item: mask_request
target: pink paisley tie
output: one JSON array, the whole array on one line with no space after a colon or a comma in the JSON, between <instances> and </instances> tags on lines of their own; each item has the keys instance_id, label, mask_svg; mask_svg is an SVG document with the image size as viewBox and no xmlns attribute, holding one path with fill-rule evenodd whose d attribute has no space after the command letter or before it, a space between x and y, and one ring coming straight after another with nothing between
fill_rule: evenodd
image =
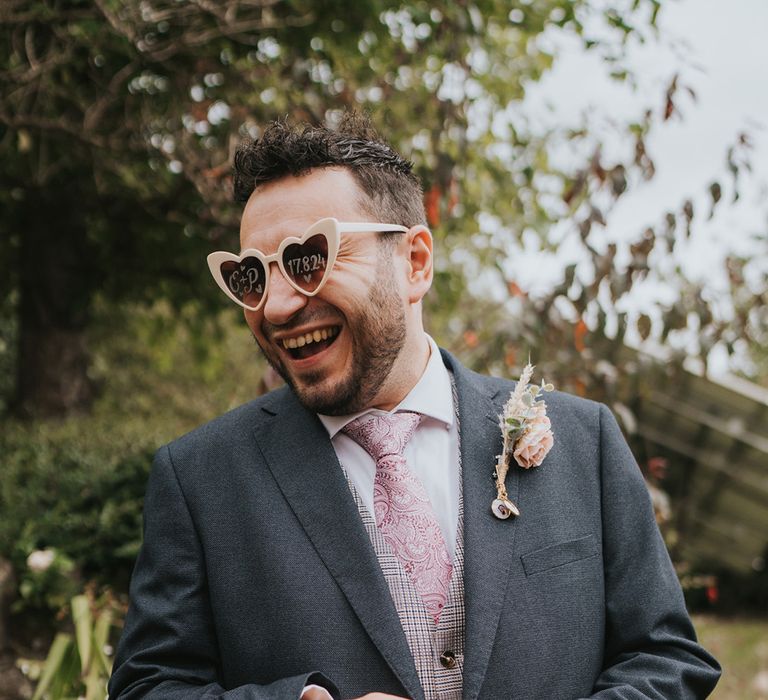
<instances>
[{"instance_id":1,"label":"pink paisley tie","mask_svg":"<svg viewBox=\"0 0 768 700\"><path fill-rule=\"evenodd\" d=\"M424 602L427 610L437 624L448 595L452 566L444 538L423 485L407 466L403 450L422 418L420 414L411 411L385 415L364 415L350 422L343 431L364 448L376 462L376 472L374 484L374 512L376 524L392 551L399 560Z\"/></svg>"}]
</instances>

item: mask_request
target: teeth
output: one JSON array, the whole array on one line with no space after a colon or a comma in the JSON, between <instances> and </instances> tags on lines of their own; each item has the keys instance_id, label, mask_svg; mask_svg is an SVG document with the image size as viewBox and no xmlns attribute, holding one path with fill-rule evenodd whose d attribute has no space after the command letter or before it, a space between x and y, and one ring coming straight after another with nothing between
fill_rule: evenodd
<instances>
[{"instance_id":1,"label":"teeth","mask_svg":"<svg viewBox=\"0 0 768 700\"><path fill-rule=\"evenodd\" d=\"M298 337L283 339L282 344L287 349L293 349L334 337L338 332L336 328L324 328L315 330Z\"/></svg>"}]
</instances>

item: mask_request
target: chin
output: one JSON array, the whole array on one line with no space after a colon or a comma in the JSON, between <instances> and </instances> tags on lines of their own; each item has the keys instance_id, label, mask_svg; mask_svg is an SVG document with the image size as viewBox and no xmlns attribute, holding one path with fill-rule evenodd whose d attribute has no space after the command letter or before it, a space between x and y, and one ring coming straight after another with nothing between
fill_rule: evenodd
<instances>
[{"instance_id":1,"label":"chin","mask_svg":"<svg viewBox=\"0 0 768 700\"><path fill-rule=\"evenodd\" d=\"M372 404L374 396L365 391L365 387L351 373L335 380L328 378L322 379L318 376L315 381L310 377L303 377L301 381L297 382L291 377L283 377L293 390L302 405L309 411L326 415L347 415L363 410Z\"/></svg>"},{"instance_id":2,"label":"chin","mask_svg":"<svg viewBox=\"0 0 768 700\"><path fill-rule=\"evenodd\" d=\"M344 415L359 410L354 407L359 403L354 395L350 396L350 392L345 391L344 387L332 387L302 383L298 385L293 381L288 382L302 405L310 411L327 415Z\"/></svg>"}]
</instances>

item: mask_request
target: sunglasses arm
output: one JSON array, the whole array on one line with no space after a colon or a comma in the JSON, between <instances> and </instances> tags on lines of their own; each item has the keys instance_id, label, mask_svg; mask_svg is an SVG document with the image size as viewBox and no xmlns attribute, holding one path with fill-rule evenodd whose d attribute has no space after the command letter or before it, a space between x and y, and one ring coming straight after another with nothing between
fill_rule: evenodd
<instances>
[{"instance_id":1,"label":"sunglasses arm","mask_svg":"<svg viewBox=\"0 0 768 700\"><path fill-rule=\"evenodd\" d=\"M408 231L407 227L401 225L363 222L358 223L352 222L337 223L337 229L340 233L363 232L400 232L404 233Z\"/></svg>"}]
</instances>

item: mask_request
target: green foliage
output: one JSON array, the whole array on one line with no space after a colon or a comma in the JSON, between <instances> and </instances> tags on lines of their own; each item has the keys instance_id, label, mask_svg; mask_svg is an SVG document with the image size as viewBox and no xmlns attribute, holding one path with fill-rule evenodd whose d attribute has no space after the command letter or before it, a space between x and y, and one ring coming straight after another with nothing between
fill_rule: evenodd
<instances>
[{"instance_id":1,"label":"green foliage","mask_svg":"<svg viewBox=\"0 0 768 700\"><path fill-rule=\"evenodd\" d=\"M16 601L12 607L16 611L29 607L44 609L57 612L64 607L79 587L75 563L66 555L53 548L32 551L26 560L26 567L22 570L19 588L20 599Z\"/></svg>"},{"instance_id":2,"label":"green foliage","mask_svg":"<svg viewBox=\"0 0 768 700\"><path fill-rule=\"evenodd\" d=\"M717 343L732 351L744 336L753 341L757 360L765 343L765 287L749 283L744 261L730 260L734 315L723 314L704 286L687 280L674 264L676 252L689 238L699 214L687 200L626 242L612 240L605 221L612 206L655 171L645 140L654 127L675 115L686 86L677 76L634 118L614 130L625 152L606 156L590 120L543 129L529 122L522 108L528 88L553 66L552 32L569 37L602 56L607 73L631 87L635 78L623 59L628 45L653 40L660 1L538 0L534 2L341 0L204 3L123 0L35 2L6 0L0 8L0 208L4 212L0 240L0 281L0 395L8 397L22 353L12 349L33 330L41 343L53 335L30 310L45 309L42 320L87 336L91 360L80 368L101 392L89 415L58 422L8 422L0 428L0 555L10 556L21 572L31 551L50 546L71 559L83 576L123 586L139 543L141 501L151 454L158 445L266 388L265 369L235 313L226 307L207 271L203 256L213 248L237 248L237 209L230 201L230 162L234 143L245 135L257 136L267 121L285 115L312 122L335 119L344 108L368 109L386 137L412 160L425 185L427 214L435 236L436 268L433 289L426 301L428 328L438 341L476 369L516 378L529 358L557 388L607 401L621 416L631 416L632 398L643 392L644 361L623 348L626 333L667 344L670 376L689 352L704 358ZM522 288L514 264L526 241L534 240L542 255L554 251L567 235L576 238L583 259L564 268L560 282L536 295ZM632 315L624 309L629 295L653 275L680 292L670 306ZM713 211L748 168L749 139L741 137L726 157L731 186L717 177L708 189ZM574 155L568 167L558 166L552 154L561 147ZM44 252L55 275L38 275Z\"/></svg>"},{"instance_id":3,"label":"green foliage","mask_svg":"<svg viewBox=\"0 0 768 700\"><path fill-rule=\"evenodd\" d=\"M54 638L45 661L41 663L33 660L20 660L20 664L29 668L29 674L38 681L32 700L63 700L67 698L81 697L87 700L99 700L104 699L112 665L108 655L110 636L120 612L108 592L96 600L91 591L72 597L69 608L70 614L68 621L74 632L60 632Z\"/></svg>"},{"instance_id":4,"label":"green foliage","mask_svg":"<svg viewBox=\"0 0 768 700\"><path fill-rule=\"evenodd\" d=\"M118 309L102 306L90 338L94 351L94 370L103 392L91 415L36 422L7 421L0 426L0 452L3 456L3 477L0 481L0 555L11 559L23 579L20 606L58 609L67 590L60 575L69 559L76 565L72 578L112 584L115 589L124 591L141 541L141 512L146 481L155 449L198 424L263 392L263 365L241 318L229 313L202 322L192 307L176 311L163 303L150 308ZM30 571L27 560L32 551L54 547L60 566L39 574Z\"/></svg>"},{"instance_id":5,"label":"green foliage","mask_svg":"<svg viewBox=\"0 0 768 700\"><path fill-rule=\"evenodd\" d=\"M3 478L0 484L0 553L13 561L18 571L26 571L26 561L31 551L51 546L74 561L83 575L103 580L126 581L140 542L142 498L152 454L162 436L140 420L116 422L106 415L83 420L70 419L60 424L6 424L0 433L0 451L4 455ZM23 601L33 604L44 602L36 596L26 596Z\"/></svg>"},{"instance_id":6,"label":"green foliage","mask_svg":"<svg viewBox=\"0 0 768 700\"><path fill-rule=\"evenodd\" d=\"M625 44L654 34L658 1L596 3L589 0L542 0L535 3L477 0L472 3L370 0L352 5L335 0L187 4L170 0L36 3L8 0L0 13L0 56L0 151L4 164L0 201L11 236L0 238L0 260L19 273L0 280L0 299L21 290L14 302L21 341L42 348L57 323L75 331L88 327L97 289L106 300L142 302L161 296L180 304L192 297L209 306L221 302L201 260L212 247L236 246L237 210L231 205L228 176L233 142L245 134L256 135L266 121L286 114L313 122L334 118L335 110L352 107L370 110L388 137L413 159L427 187L428 211L441 251L462 251L486 268L510 251L478 223L491 216L511 241L530 229L544 240L554 220L575 216L588 199L590 187L572 187L582 177L551 166L547 146L563 134L537 133L516 114L527 88L549 69L554 59L543 38L547 31L566 33L604 56L611 70L620 70ZM436 333L459 311L469 283L448 252L442 252L436 285L441 303ZM45 388L34 375L47 365L44 360L22 372L20 401L43 403ZM568 207L557 209L547 204L557 190L571 192ZM640 145L649 125L643 123L632 138ZM613 180L623 164L606 165L605 171ZM586 131L568 138L589 144ZM64 410L60 399L50 410ZM29 355L19 354L24 369ZM38 314L47 305L55 313Z\"/></svg>"},{"instance_id":7,"label":"green foliage","mask_svg":"<svg viewBox=\"0 0 768 700\"><path fill-rule=\"evenodd\" d=\"M176 306L196 299L201 313L222 303L202 260L211 247L236 247L237 209L230 203L229 166L233 142L245 135L257 135L266 121L285 114L312 122L334 118L340 108L368 109L387 137L412 159L426 186L426 206L437 244L435 288L427 302L431 331L478 368L516 375L529 355L562 388L623 403L626 391L604 371L607 362L620 378L632 373L618 360L625 333L669 343L705 358L717 343L731 351L748 330L759 343L754 321L718 311L717 299L667 265L697 216L690 201L662 216L658 227L641 231L629 243L605 243L606 213L632 186L654 176L654 166L644 140L654 127L676 114L687 91L682 79L673 74L663 95L649 97L651 107L615 129L615 137L627 146L624 157L605 157L588 116L579 123L544 129L529 122L522 107L528 89L554 64L552 36L568 36L604 58L607 73L632 86L634 77L623 56L628 45L654 40L660 4L657 0L599 3L588 0L543 0L533 3L476 0L471 3L371 0L350 6L337 0L190 5L164 0L85 3L69 0L51 5L10 0L0 17L5 28L6 72L0 72L0 151L6 164L0 198L12 234L0 244L0 259L14 269L38 251L51 249L67 223L72 272L66 293L52 294L58 317L86 327L95 299L147 302L161 296ZM538 238L543 253L555 249L554 229L578 236L584 260L565 269L561 283L533 298L518 285L513 263L525 236ZM652 315L620 310L635 288L653 275L680 291L679 300ZM742 134L726 156L735 196L740 175L749 169L749 139ZM576 154L568 168L556 166L551 154L558 148ZM717 178L709 188L713 209L722 205L724 186ZM13 274L0 283L0 297L13 294L20 282ZM10 302L25 329L23 295ZM766 300L753 290L741 309ZM21 232L36 244L28 249L18 243ZM697 348L690 348L690 329L697 329ZM733 285L732 295L744 295L744 282ZM48 226L54 211L58 226Z\"/></svg>"},{"instance_id":8,"label":"green foliage","mask_svg":"<svg viewBox=\"0 0 768 700\"><path fill-rule=\"evenodd\" d=\"M764 264L768 250L768 235L753 236L753 243L758 252L750 258L735 256L729 257L726 263L730 288L730 295L735 315L744 331L740 335L735 327L730 329L726 340L732 348L740 344L745 345L750 365L743 369L748 378L768 388L768 271Z\"/></svg>"}]
</instances>

